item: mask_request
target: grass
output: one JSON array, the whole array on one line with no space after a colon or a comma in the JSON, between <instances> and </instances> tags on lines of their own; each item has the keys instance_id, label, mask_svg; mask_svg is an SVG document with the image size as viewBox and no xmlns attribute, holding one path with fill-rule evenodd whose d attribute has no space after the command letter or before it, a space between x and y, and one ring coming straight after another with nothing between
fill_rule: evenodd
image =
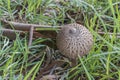
<instances>
[{"instance_id":1,"label":"grass","mask_svg":"<svg viewBox=\"0 0 120 80\"><path fill-rule=\"evenodd\" d=\"M7 20L28 23L41 24L54 26L58 26L74 22L76 22L80 23L84 25L90 30L94 37L94 45L89 55L88 55L78 59L79 63L78 65L74 67L70 67L66 69L63 69L63 73L60 69L56 74L61 73L60 75L60 79L66 80L65 79L69 80L76 76L76 75L80 75L79 76L78 80L120 80L120 39L116 37L115 33L120 33L120 1L118 0L71 0L67 2L66 2L62 0L59 2L52 0L0 0L0 18L3 18ZM22 79L26 80L31 79L31 80L35 80L36 75L39 73L39 69L43 67L42 63L46 62L46 57L44 57L48 54L46 51L47 45L42 44L42 42L47 41L50 39L46 39L40 38L34 41L33 40L33 45L30 47L26 46L28 42L27 37L20 39L18 33L16 40L14 41L10 41L7 37L3 36L0 33L0 79L3 80L22 80ZM50 53L55 59L59 57L60 56L56 54L53 54L57 51L50 48ZM101 31L106 32L107 34L101 35L100 35L96 32ZM73 71L76 70L72 75L69 73ZM0 28L1 27L5 24L0 24ZM109 33L107 32L113 33L113 35L108 34Z\"/></svg>"}]
</instances>

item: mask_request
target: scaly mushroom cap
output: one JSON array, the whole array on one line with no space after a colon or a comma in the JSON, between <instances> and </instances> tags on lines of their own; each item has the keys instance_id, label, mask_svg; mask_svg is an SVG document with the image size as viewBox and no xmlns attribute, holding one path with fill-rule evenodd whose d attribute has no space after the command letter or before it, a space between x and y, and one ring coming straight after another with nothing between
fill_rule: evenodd
<instances>
[{"instance_id":1,"label":"scaly mushroom cap","mask_svg":"<svg viewBox=\"0 0 120 80\"><path fill-rule=\"evenodd\" d=\"M85 27L79 24L75 23L72 24L69 24L62 27L62 28L59 32L56 39L58 49L60 50L62 54L71 59L76 59L78 56L79 54L81 57L89 53L90 50L93 44L93 37L89 30Z\"/></svg>"}]
</instances>

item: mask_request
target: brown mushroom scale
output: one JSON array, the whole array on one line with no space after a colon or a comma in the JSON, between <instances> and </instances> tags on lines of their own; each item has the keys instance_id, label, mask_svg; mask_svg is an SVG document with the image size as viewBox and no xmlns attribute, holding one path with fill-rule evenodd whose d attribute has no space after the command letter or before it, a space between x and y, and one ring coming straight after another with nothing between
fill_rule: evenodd
<instances>
[{"instance_id":1,"label":"brown mushroom scale","mask_svg":"<svg viewBox=\"0 0 120 80\"><path fill-rule=\"evenodd\" d=\"M56 39L58 49L62 52L61 53L67 57L69 57L71 59L76 59L78 56L79 54L81 57L89 53L90 50L93 44L93 37L89 30L85 27L79 24L75 23L72 24L69 24L62 27L62 28L59 32Z\"/></svg>"}]
</instances>

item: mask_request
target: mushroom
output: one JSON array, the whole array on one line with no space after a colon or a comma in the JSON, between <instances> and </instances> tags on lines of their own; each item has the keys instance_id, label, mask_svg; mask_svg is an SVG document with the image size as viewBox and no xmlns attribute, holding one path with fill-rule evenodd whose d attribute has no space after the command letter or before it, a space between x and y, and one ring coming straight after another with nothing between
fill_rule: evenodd
<instances>
[{"instance_id":1,"label":"mushroom","mask_svg":"<svg viewBox=\"0 0 120 80\"><path fill-rule=\"evenodd\" d=\"M93 45L93 37L89 30L85 27L82 25L75 23L71 23L73 24L70 24L63 26L59 32L58 33L56 39L57 46L61 53L65 56L73 60L77 59L79 54L80 58L81 57L87 54L88 54L91 49Z\"/></svg>"}]
</instances>

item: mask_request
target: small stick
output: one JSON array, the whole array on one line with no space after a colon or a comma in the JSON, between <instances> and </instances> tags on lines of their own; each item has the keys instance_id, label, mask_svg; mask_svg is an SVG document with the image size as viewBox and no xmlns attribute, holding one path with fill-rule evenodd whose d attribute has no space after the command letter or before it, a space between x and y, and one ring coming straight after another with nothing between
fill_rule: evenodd
<instances>
[{"instance_id":1,"label":"small stick","mask_svg":"<svg viewBox=\"0 0 120 80\"><path fill-rule=\"evenodd\" d=\"M12 25L15 29L16 30L18 30L29 31L31 27L29 26L33 26L34 27L34 31L45 31L48 30L46 31L53 30L54 32L55 28L58 29L62 28L60 27L62 26L55 26L57 27L46 25L41 25L33 24L21 23L9 21L3 20L1 20L2 22L8 24L8 25ZM98 34L108 34L112 35L114 33L107 32L109 33L102 32L98 32ZM116 33L116 35L120 35L120 33ZM10 26L6 26L9 28L10 28ZM40 29L43 28L45 29ZM52 29L51 30L51 28L52 28Z\"/></svg>"},{"instance_id":2,"label":"small stick","mask_svg":"<svg viewBox=\"0 0 120 80\"><path fill-rule=\"evenodd\" d=\"M98 34L106 34L113 35L114 33L107 32L109 33L102 32L98 32ZM115 33L116 36L120 36L120 33Z\"/></svg>"},{"instance_id":3,"label":"small stick","mask_svg":"<svg viewBox=\"0 0 120 80\"><path fill-rule=\"evenodd\" d=\"M5 24L10 25L16 30L29 31L31 27L30 26L34 27L34 29L39 31L40 29L38 28L48 28L46 29L51 28L49 29L53 28L56 28L56 27L47 25L41 25L33 24L21 23L9 21L4 20L0 20ZM9 26L7 26L7 28L12 28ZM60 26L57 27L57 28L60 28ZM53 29L53 30L54 30L55 29Z\"/></svg>"},{"instance_id":4,"label":"small stick","mask_svg":"<svg viewBox=\"0 0 120 80\"><path fill-rule=\"evenodd\" d=\"M6 36L12 40L16 39L16 33L20 33L20 35L23 35L25 32L17 30L6 29L2 28L1 31L3 36Z\"/></svg>"},{"instance_id":5,"label":"small stick","mask_svg":"<svg viewBox=\"0 0 120 80\"><path fill-rule=\"evenodd\" d=\"M34 27L32 26L30 27L29 36L29 41L28 46L31 46L33 37L33 33Z\"/></svg>"},{"instance_id":6,"label":"small stick","mask_svg":"<svg viewBox=\"0 0 120 80\"><path fill-rule=\"evenodd\" d=\"M101 32L97 32L98 34L105 35L103 34L113 35L114 34L118 40L120 37L120 33L113 33L107 32L109 33Z\"/></svg>"}]
</instances>

